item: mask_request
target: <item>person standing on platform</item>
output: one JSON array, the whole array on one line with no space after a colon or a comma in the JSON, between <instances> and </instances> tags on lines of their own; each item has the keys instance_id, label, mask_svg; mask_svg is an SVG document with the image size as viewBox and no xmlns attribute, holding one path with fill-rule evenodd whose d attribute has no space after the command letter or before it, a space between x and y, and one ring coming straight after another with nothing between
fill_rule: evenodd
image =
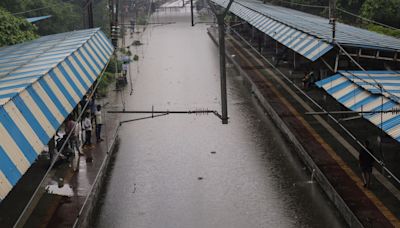
<instances>
[{"instance_id":1,"label":"person standing on platform","mask_svg":"<svg viewBox=\"0 0 400 228\"><path fill-rule=\"evenodd\" d=\"M101 129L103 124L102 117L101 109L101 105L97 105L97 111L95 113L96 129L96 134L97 142L105 141L101 138Z\"/></svg>"},{"instance_id":2,"label":"person standing on platform","mask_svg":"<svg viewBox=\"0 0 400 228\"><path fill-rule=\"evenodd\" d=\"M83 128L85 131L85 141L84 145L86 146L90 146L92 145L91 141L92 125L89 113L85 113L85 117L83 121Z\"/></svg>"},{"instance_id":3,"label":"person standing on platform","mask_svg":"<svg viewBox=\"0 0 400 228\"><path fill-rule=\"evenodd\" d=\"M369 188L372 171L373 163L374 159L373 158L368 152L368 151L372 152L372 151L369 147L369 142L367 139L364 144L364 145L367 150L366 150L362 148L361 149L359 152L359 164L362 172L362 176L364 184L363 186L366 188Z\"/></svg>"},{"instance_id":4,"label":"person standing on platform","mask_svg":"<svg viewBox=\"0 0 400 228\"><path fill-rule=\"evenodd\" d=\"M94 118L95 118L96 107L95 100L94 96L92 96L89 101L89 105L88 105L90 109L92 121L93 119Z\"/></svg>"}]
</instances>

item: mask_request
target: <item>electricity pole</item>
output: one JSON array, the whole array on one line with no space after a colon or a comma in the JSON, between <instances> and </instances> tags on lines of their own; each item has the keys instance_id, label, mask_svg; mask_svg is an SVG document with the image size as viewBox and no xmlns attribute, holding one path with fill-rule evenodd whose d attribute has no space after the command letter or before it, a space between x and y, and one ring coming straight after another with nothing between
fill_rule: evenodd
<instances>
[{"instance_id":1,"label":"electricity pole","mask_svg":"<svg viewBox=\"0 0 400 228\"><path fill-rule=\"evenodd\" d=\"M119 8L118 4L118 0L109 0L110 19L110 25L111 39L112 43L116 48L118 44L119 33L120 31L118 23L118 12Z\"/></svg>"},{"instance_id":2,"label":"electricity pole","mask_svg":"<svg viewBox=\"0 0 400 228\"><path fill-rule=\"evenodd\" d=\"M336 40L336 7L336 0L329 0L329 22L332 26L332 42L335 42Z\"/></svg>"},{"instance_id":3,"label":"electricity pole","mask_svg":"<svg viewBox=\"0 0 400 228\"><path fill-rule=\"evenodd\" d=\"M217 19L218 26L219 40L219 45L220 67L220 73L221 93L221 106L222 111L221 114L222 124L228 124L228 120L227 99L226 76L225 50L225 26L224 19L229 9L233 2L233 0L230 0L227 6L224 10L217 10L214 5L209 2L210 7L212 11L215 15Z\"/></svg>"},{"instance_id":4,"label":"electricity pole","mask_svg":"<svg viewBox=\"0 0 400 228\"><path fill-rule=\"evenodd\" d=\"M84 7L83 6L84 18L83 16L84 22L84 27L85 29L90 28L94 28L93 15L93 1L91 0L85 0Z\"/></svg>"},{"instance_id":5,"label":"electricity pole","mask_svg":"<svg viewBox=\"0 0 400 228\"><path fill-rule=\"evenodd\" d=\"M191 15L191 25L194 26L194 21L193 6L193 0L190 0Z\"/></svg>"}]
</instances>

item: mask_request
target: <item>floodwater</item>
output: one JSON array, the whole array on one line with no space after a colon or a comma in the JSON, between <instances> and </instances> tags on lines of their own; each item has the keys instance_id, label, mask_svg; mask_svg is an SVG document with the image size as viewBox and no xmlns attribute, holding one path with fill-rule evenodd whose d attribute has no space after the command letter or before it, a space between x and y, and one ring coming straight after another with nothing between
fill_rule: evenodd
<instances>
[{"instance_id":1,"label":"floodwater","mask_svg":"<svg viewBox=\"0 0 400 228\"><path fill-rule=\"evenodd\" d=\"M111 166L106 188L99 202L100 207L95 220L95 227L126 227L199 228L290 227L344 227L345 225L336 211L317 185L310 180L310 176L291 148L271 121L258 106L238 75L230 71L228 76L229 124L223 126L217 117L212 115L172 115L122 124L120 131L120 147ZM194 27L190 26L189 9L178 11L163 12L155 18L160 21L177 23L162 25L153 25L141 38L144 45L136 48L132 47L132 52L139 55L139 64L134 63L131 67L133 94L129 95L129 85L125 94L126 110L159 110L220 110L219 65L217 48L208 37L205 24L198 24ZM124 114L124 120L148 116L147 115Z\"/></svg>"}]
</instances>

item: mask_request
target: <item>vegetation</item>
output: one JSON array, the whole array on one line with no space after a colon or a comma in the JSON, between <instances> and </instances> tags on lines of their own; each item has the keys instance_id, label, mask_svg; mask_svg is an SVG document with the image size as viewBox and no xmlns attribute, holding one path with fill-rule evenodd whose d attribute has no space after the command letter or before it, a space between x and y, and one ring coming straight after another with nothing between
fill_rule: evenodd
<instances>
[{"instance_id":1,"label":"vegetation","mask_svg":"<svg viewBox=\"0 0 400 228\"><path fill-rule=\"evenodd\" d=\"M81 8L77 2L65 2L61 0L21 0L17 1L4 0L0 1L0 6L1 6L14 13L26 12L18 15L22 17L31 17L47 15L52 15L51 18L37 23L38 29L38 33L41 35L45 35L69 31L78 29L82 28L82 12ZM33 9L39 9L41 10L31 11Z\"/></svg>"},{"instance_id":2,"label":"vegetation","mask_svg":"<svg viewBox=\"0 0 400 228\"><path fill-rule=\"evenodd\" d=\"M367 27L368 30L383 34L389 35L395 37L400 38L400 30L398 30L392 29L377 25L373 24L369 24Z\"/></svg>"},{"instance_id":3,"label":"vegetation","mask_svg":"<svg viewBox=\"0 0 400 228\"><path fill-rule=\"evenodd\" d=\"M49 19L37 22L37 33L40 35L44 35L53 34L70 31L81 29L83 29L83 0L0 0L0 6L11 13L15 13L19 16L25 18L48 15L52 15L53 16ZM95 0L93 8L95 27L101 27L107 35L109 31L109 16L107 7L108 0Z\"/></svg>"},{"instance_id":4,"label":"vegetation","mask_svg":"<svg viewBox=\"0 0 400 228\"><path fill-rule=\"evenodd\" d=\"M97 89L97 96L101 97L105 97L107 95L107 91L108 87L111 83L115 82L115 73L109 72L104 72L102 79Z\"/></svg>"},{"instance_id":5,"label":"vegetation","mask_svg":"<svg viewBox=\"0 0 400 228\"><path fill-rule=\"evenodd\" d=\"M373 20L381 22L381 23L393 26L399 26L400 24L400 0L366 0L363 4L360 11L360 14L365 17Z\"/></svg>"},{"instance_id":6,"label":"vegetation","mask_svg":"<svg viewBox=\"0 0 400 228\"><path fill-rule=\"evenodd\" d=\"M118 71L119 74L122 70L122 61L116 59L115 56L112 56L109 63L107 68L106 71L107 72L111 73L115 73L116 72L116 68L115 68L117 65Z\"/></svg>"},{"instance_id":7,"label":"vegetation","mask_svg":"<svg viewBox=\"0 0 400 228\"><path fill-rule=\"evenodd\" d=\"M337 0L337 7L357 15L394 27L400 27L400 0ZM339 19L345 23L351 24L371 30L380 33L392 36L399 37L400 33L400 30L392 29L372 24L360 19L342 12L338 10L337 15ZM311 5L328 6L329 0L289 0L285 1L277 0L269 0L271 3L293 8L315 14L327 17L328 15L328 10L326 9L304 7L292 4L287 2Z\"/></svg>"},{"instance_id":8,"label":"vegetation","mask_svg":"<svg viewBox=\"0 0 400 228\"><path fill-rule=\"evenodd\" d=\"M95 0L94 3L93 9L94 19L94 26L96 27L100 27L105 34L110 34L110 21L108 7L108 0Z\"/></svg>"},{"instance_id":9,"label":"vegetation","mask_svg":"<svg viewBox=\"0 0 400 228\"><path fill-rule=\"evenodd\" d=\"M116 77L116 72L118 74L122 72L122 62L119 60L114 57L116 56L112 56L108 65L102 77L102 79L97 89L97 95L101 97L103 97L107 95L107 90L110 84L111 84L116 81L115 75ZM116 66L118 69L118 70L115 68Z\"/></svg>"},{"instance_id":10,"label":"vegetation","mask_svg":"<svg viewBox=\"0 0 400 228\"><path fill-rule=\"evenodd\" d=\"M11 45L15 44L34 39L37 37L36 32L36 27L35 27L24 19L16 17L12 15L8 12L1 8L0 9L0 46Z\"/></svg>"}]
</instances>

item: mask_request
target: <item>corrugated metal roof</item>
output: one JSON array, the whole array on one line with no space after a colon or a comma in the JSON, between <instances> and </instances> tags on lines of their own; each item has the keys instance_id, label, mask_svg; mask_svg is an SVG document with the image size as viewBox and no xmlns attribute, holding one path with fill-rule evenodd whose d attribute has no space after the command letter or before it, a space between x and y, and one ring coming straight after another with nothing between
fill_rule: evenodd
<instances>
[{"instance_id":1,"label":"corrugated metal roof","mask_svg":"<svg viewBox=\"0 0 400 228\"><path fill-rule=\"evenodd\" d=\"M361 71L340 71L339 73L320 81L315 84L324 90L339 102L351 110L356 111L385 111L400 108L400 105L398 97L400 94L400 72L392 71L369 71L365 72ZM362 116L378 127L383 129L386 133L398 141L400 141L400 114L394 113L386 113L382 114L382 123L381 121L381 113L377 113L373 114L365 114Z\"/></svg>"},{"instance_id":2,"label":"corrugated metal roof","mask_svg":"<svg viewBox=\"0 0 400 228\"><path fill-rule=\"evenodd\" d=\"M51 16L52 18L52 15L49 15L45 16L41 16L37 17L27 18L25 19L29 22L32 23L46 19L50 18Z\"/></svg>"},{"instance_id":3,"label":"corrugated metal roof","mask_svg":"<svg viewBox=\"0 0 400 228\"><path fill-rule=\"evenodd\" d=\"M328 42L328 43L332 41L332 29L328 19L287 8L265 4L257 0L235 0L233 4L235 7L244 8L243 11L247 9L261 14L268 18L262 20L273 20L286 25L293 29L301 31L308 35L314 36L319 39ZM393 37L380 34L341 23L337 23L336 30L336 41L345 46L368 48L380 50L400 51L400 40ZM212 0L221 5L226 6L229 0ZM282 36L287 38L291 37L293 33L285 32Z\"/></svg>"},{"instance_id":4,"label":"corrugated metal roof","mask_svg":"<svg viewBox=\"0 0 400 228\"><path fill-rule=\"evenodd\" d=\"M102 71L113 51L112 44L99 29L90 29L42 37L36 40L8 47L0 48L0 177L0 199L3 199L35 160L67 116L78 103Z\"/></svg>"},{"instance_id":5,"label":"corrugated metal roof","mask_svg":"<svg viewBox=\"0 0 400 228\"><path fill-rule=\"evenodd\" d=\"M232 5L230 9L231 12L249 23L272 38L289 48L308 59L314 61L320 57L333 48L333 46L323 40L311 35L305 33L292 27L264 15L256 11L242 5L240 1L235 1ZM228 2L227 0L212 0L220 5L227 6Z\"/></svg>"}]
</instances>

